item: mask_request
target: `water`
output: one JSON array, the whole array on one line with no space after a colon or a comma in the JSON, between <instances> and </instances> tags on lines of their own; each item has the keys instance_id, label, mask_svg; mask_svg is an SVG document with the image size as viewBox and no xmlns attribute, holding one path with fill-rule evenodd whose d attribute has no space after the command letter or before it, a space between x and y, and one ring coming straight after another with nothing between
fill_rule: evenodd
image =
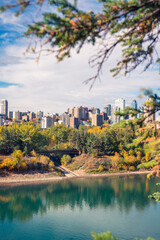
<instances>
[{"instance_id":1,"label":"water","mask_svg":"<svg viewBox=\"0 0 160 240\"><path fill-rule=\"evenodd\" d=\"M157 203L153 200L148 198L149 194L157 190L156 182L160 179L151 179L150 181L144 176L127 176L123 177L96 178L84 179L77 179L67 180L47 184L10 187L0 187L0 240L87 240L92 239L91 235L91 231L102 232L109 230L116 236L126 240L132 240L136 237L146 238L150 236L158 240L160 239L160 203Z\"/></svg>"}]
</instances>

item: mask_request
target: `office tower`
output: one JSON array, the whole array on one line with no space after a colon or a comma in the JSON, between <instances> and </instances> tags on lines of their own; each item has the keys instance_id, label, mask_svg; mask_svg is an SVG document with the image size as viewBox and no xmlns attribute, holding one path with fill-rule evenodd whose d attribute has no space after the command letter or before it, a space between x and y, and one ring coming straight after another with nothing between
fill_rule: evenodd
<instances>
[{"instance_id":1,"label":"office tower","mask_svg":"<svg viewBox=\"0 0 160 240\"><path fill-rule=\"evenodd\" d=\"M118 107L119 111L122 111L125 107L125 100L123 98L119 98L115 100L115 107Z\"/></svg>"},{"instance_id":2,"label":"office tower","mask_svg":"<svg viewBox=\"0 0 160 240\"><path fill-rule=\"evenodd\" d=\"M131 103L131 106L132 108L137 110L137 105L138 107L137 103L136 99L135 101L134 99Z\"/></svg>"},{"instance_id":3,"label":"office tower","mask_svg":"<svg viewBox=\"0 0 160 240\"><path fill-rule=\"evenodd\" d=\"M68 108L68 114L70 114L73 118L74 114L74 109L75 107L71 108Z\"/></svg>"},{"instance_id":4,"label":"office tower","mask_svg":"<svg viewBox=\"0 0 160 240\"><path fill-rule=\"evenodd\" d=\"M8 101L6 100L0 100L0 114L2 114L6 117L8 117Z\"/></svg>"},{"instance_id":5,"label":"office tower","mask_svg":"<svg viewBox=\"0 0 160 240\"><path fill-rule=\"evenodd\" d=\"M71 115L67 113L63 113L62 115L61 113L60 120L64 123L62 124L69 127L70 125L70 119Z\"/></svg>"},{"instance_id":6,"label":"office tower","mask_svg":"<svg viewBox=\"0 0 160 240\"><path fill-rule=\"evenodd\" d=\"M106 107L103 108L103 111L108 115L106 116L111 116L111 106L112 105L108 104L104 106Z\"/></svg>"},{"instance_id":7,"label":"office tower","mask_svg":"<svg viewBox=\"0 0 160 240\"><path fill-rule=\"evenodd\" d=\"M36 119L37 117L40 121L41 120L43 116L43 112L42 111L38 111L36 114Z\"/></svg>"},{"instance_id":8,"label":"office tower","mask_svg":"<svg viewBox=\"0 0 160 240\"><path fill-rule=\"evenodd\" d=\"M9 118L12 119L13 117L13 111L10 111L9 114Z\"/></svg>"},{"instance_id":9,"label":"office tower","mask_svg":"<svg viewBox=\"0 0 160 240\"><path fill-rule=\"evenodd\" d=\"M73 117L78 118L80 120L86 120L86 108L85 108L81 106L76 106L78 107L74 107L74 115L71 116L75 116Z\"/></svg>"},{"instance_id":10,"label":"office tower","mask_svg":"<svg viewBox=\"0 0 160 240\"><path fill-rule=\"evenodd\" d=\"M51 116L46 116L41 119L41 128L45 128L46 129L52 126L52 124L53 126L56 121L56 116L54 115Z\"/></svg>"},{"instance_id":11,"label":"office tower","mask_svg":"<svg viewBox=\"0 0 160 240\"><path fill-rule=\"evenodd\" d=\"M106 112L103 112L99 114L102 115L102 119L103 121L107 121L108 120L108 116Z\"/></svg>"},{"instance_id":12,"label":"office tower","mask_svg":"<svg viewBox=\"0 0 160 240\"><path fill-rule=\"evenodd\" d=\"M92 126L102 126L103 122L102 117L102 115L96 114L92 114L91 118L91 122Z\"/></svg>"},{"instance_id":13,"label":"office tower","mask_svg":"<svg viewBox=\"0 0 160 240\"><path fill-rule=\"evenodd\" d=\"M115 107L114 112L119 111L123 111L125 107L125 100L123 98L119 98L115 100ZM117 116L115 116L115 123L119 123L120 121L120 119L124 119L124 117L119 118L121 117Z\"/></svg>"},{"instance_id":14,"label":"office tower","mask_svg":"<svg viewBox=\"0 0 160 240\"><path fill-rule=\"evenodd\" d=\"M0 116L0 126L3 126L4 122L3 123L3 118L4 117Z\"/></svg>"},{"instance_id":15,"label":"office tower","mask_svg":"<svg viewBox=\"0 0 160 240\"><path fill-rule=\"evenodd\" d=\"M14 111L16 112L13 112L13 120L14 118L17 122L18 121L22 120L22 112L18 111Z\"/></svg>"},{"instance_id":16,"label":"office tower","mask_svg":"<svg viewBox=\"0 0 160 240\"><path fill-rule=\"evenodd\" d=\"M28 112L27 114L29 118L29 121L35 119L36 118L36 114L33 112Z\"/></svg>"},{"instance_id":17,"label":"office tower","mask_svg":"<svg viewBox=\"0 0 160 240\"><path fill-rule=\"evenodd\" d=\"M70 127L77 128L79 127L79 119L74 117L70 117Z\"/></svg>"},{"instance_id":18,"label":"office tower","mask_svg":"<svg viewBox=\"0 0 160 240\"><path fill-rule=\"evenodd\" d=\"M135 109L136 111L138 109L138 105L136 100L133 100L131 103L131 108ZM136 115L132 117L132 116L129 117L132 119L137 118L137 113Z\"/></svg>"}]
</instances>

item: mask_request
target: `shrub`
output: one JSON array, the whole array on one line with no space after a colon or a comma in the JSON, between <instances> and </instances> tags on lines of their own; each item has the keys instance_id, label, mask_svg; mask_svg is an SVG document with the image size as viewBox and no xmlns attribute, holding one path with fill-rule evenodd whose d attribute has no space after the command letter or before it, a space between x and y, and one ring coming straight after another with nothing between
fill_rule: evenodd
<instances>
[{"instance_id":1,"label":"shrub","mask_svg":"<svg viewBox=\"0 0 160 240\"><path fill-rule=\"evenodd\" d=\"M14 159L18 162L16 163L19 163L23 160L24 154L21 150L15 150L11 155L13 158Z\"/></svg>"},{"instance_id":2,"label":"shrub","mask_svg":"<svg viewBox=\"0 0 160 240\"><path fill-rule=\"evenodd\" d=\"M131 171L135 171L135 167L134 166L130 166L129 169Z\"/></svg>"},{"instance_id":3,"label":"shrub","mask_svg":"<svg viewBox=\"0 0 160 240\"><path fill-rule=\"evenodd\" d=\"M158 162L154 160L151 160L151 161L140 164L137 166L137 169L142 169L140 168L145 169L150 169L158 164Z\"/></svg>"},{"instance_id":4,"label":"shrub","mask_svg":"<svg viewBox=\"0 0 160 240\"><path fill-rule=\"evenodd\" d=\"M71 162L72 158L68 155L63 155L63 157L61 159L61 164L65 166Z\"/></svg>"},{"instance_id":5,"label":"shrub","mask_svg":"<svg viewBox=\"0 0 160 240\"><path fill-rule=\"evenodd\" d=\"M146 162L148 162L150 160L150 156L149 152L146 152L145 157Z\"/></svg>"},{"instance_id":6,"label":"shrub","mask_svg":"<svg viewBox=\"0 0 160 240\"><path fill-rule=\"evenodd\" d=\"M98 171L101 172L105 171L104 170L103 166L101 165L99 165Z\"/></svg>"},{"instance_id":7,"label":"shrub","mask_svg":"<svg viewBox=\"0 0 160 240\"><path fill-rule=\"evenodd\" d=\"M16 163L13 159L9 158L7 158L3 160L0 166L1 169L8 170L10 171L14 169L16 165Z\"/></svg>"},{"instance_id":8,"label":"shrub","mask_svg":"<svg viewBox=\"0 0 160 240\"><path fill-rule=\"evenodd\" d=\"M28 166L26 162L25 161L21 163L20 168L21 171L27 171L28 170Z\"/></svg>"},{"instance_id":9,"label":"shrub","mask_svg":"<svg viewBox=\"0 0 160 240\"><path fill-rule=\"evenodd\" d=\"M54 170L53 169L55 166L53 162L54 161L49 161L49 164L48 165L50 170Z\"/></svg>"}]
</instances>

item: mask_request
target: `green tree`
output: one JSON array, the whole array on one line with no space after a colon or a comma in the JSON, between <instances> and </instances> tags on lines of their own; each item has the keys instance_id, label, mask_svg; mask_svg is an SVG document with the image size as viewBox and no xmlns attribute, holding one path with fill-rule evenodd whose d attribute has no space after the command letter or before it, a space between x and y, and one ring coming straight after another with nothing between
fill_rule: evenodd
<instances>
[{"instance_id":1,"label":"green tree","mask_svg":"<svg viewBox=\"0 0 160 240\"><path fill-rule=\"evenodd\" d=\"M43 15L34 22L29 24L27 30L24 35L34 40L28 46L27 50L37 54L38 58L47 47L47 52L56 54L58 61L62 60L66 57L70 57L72 48L76 48L78 53L84 45L91 42L94 45L99 39L104 40L100 51L90 59L91 66L97 67L96 75L88 79L94 81L98 76L99 77L104 63L110 56L117 45L122 45L122 57L117 64L117 66L111 70L114 76L123 70L125 74L129 73L142 63L145 63L144 71L152 64L160 61L160 58L155 54L160 32L159 24L160 18L160 0L99 0L100 4L102 4L102 10L99 12L90 11L88 12L78 9L75 0L73 5L67 0L13 0L11 4L5 5L1 5L0 9L3 11L13 8L17 16L22 13L28 8L30 8L30 12L37 14L37 9L42 8L42 11L38 11ZM51 12L49 6L46 10L46 4L56 6L57 10L53 7ZM40 44L34 44L39 40ZM36 47L34 46L40 46L40 49Z\"/></svg>"}]
</instances>

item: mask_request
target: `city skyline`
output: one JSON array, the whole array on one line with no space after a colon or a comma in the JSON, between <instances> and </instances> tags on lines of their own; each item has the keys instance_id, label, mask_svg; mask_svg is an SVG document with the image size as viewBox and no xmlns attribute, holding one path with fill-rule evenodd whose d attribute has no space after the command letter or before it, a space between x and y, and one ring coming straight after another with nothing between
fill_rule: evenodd
<instances>
[{"instance_id":1,"label":"city skyline","mask_svg":"<svg viewBox=\"0 0 160 240\"><path fill-rule=\"evenodd\" d=\"M6 112L7 112L9 116L9 112L23 112L23 113L27 112L31 112L38 113L42 111L44 114L45 115L50 114L54 114L59 113L57 114L62 114L66 112L69 112L69 109L80 107L84 108L93 109L91 108L99 109L101 113L102 112L106 112L106 106L110 106L112 108L115 107L116 107L116 101L120 99L123 99L124 101L125 107L129 106L135 108L132 105L132 104L135 100L137 104L137 106L141 106L138 103L137 99L131 99L130 102L126 102L126 99L120 98L115 99L114 103L113 104L109 103L104 103L102 107L94 106L93 105L91 106L77 105L68 107L62 112L59 111L55 112L54 111L50 112L45 112L45 110L41 108L39 109L35 109L33 112L32 109L22 109L22 110L17 108L17 106L14 106L12 110L11 108L8 99L3 98L5 99L0 99L0 114L4 114L2 110L2 102L7 102L7 108ZM123 108L119 108L122 110L123 110ZM111 111L111 109L110 108L110 113ZM109 114L108 114L109 116L111 115Z\"/></svg>"}]
</instances>

